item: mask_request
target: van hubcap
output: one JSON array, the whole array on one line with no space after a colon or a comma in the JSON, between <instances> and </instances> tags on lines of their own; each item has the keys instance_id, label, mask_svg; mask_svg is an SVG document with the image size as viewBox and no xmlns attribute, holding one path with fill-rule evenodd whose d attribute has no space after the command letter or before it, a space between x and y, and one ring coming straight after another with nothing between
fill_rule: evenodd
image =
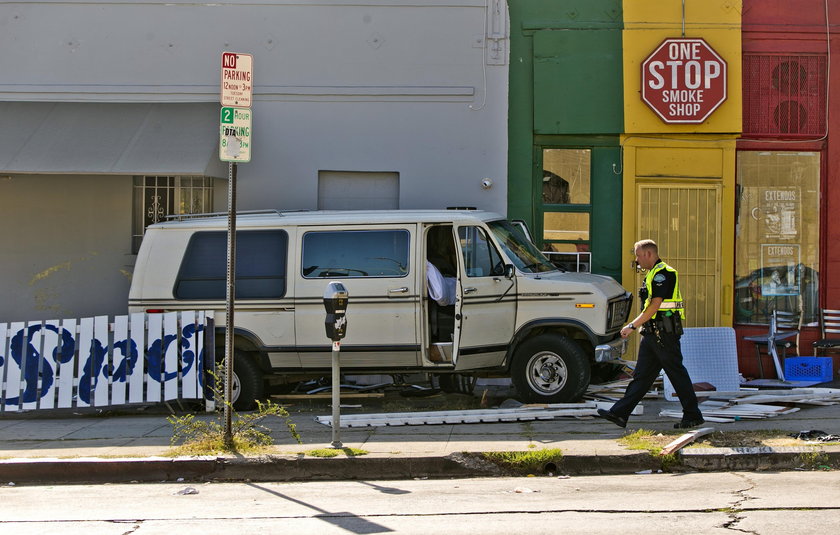
<instances>
[{"instance_id":1,"label":"van hubcap","mask_svg":"<svg viewBox=\"0 0 840 535\"><path fill-rule=\"evenodd\" d=\"M531 388L535 391L547 394L552 394L557 392L565 386L568 375L568 371L564 362L557 354L550 352L541 352L531 357L528 364L528 381Z\"/></svg>"},{"instance_id":2,"label":"van hubcap","mask_svg":"<svg viewBox=\"0 0 840 535\"><path fill-rule=\"evenodd\" d=\"M235 403L240 396L241 386L239 378L234 370L232 381L231 403ZM220 362L218 369L217 375L219 383L218 391L224 394L225 384L225 375L224 364Z\"/></svg>"}]
</instances>

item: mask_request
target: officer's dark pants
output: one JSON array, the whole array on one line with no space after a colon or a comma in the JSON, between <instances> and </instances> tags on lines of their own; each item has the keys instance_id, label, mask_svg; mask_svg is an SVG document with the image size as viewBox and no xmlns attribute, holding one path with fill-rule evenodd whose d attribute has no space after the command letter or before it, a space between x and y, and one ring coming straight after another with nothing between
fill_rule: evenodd
<instances>
[{"instance_id":1,"label":"officer's dark pants","mask_svg":"<svg viewBox=\"0 0 840 535\"><path fill-rule=\"evenodd\" d=\"M637 364L631 381L626 390L624 397L615 403L611 409L613 413L627 419L635 407L649 390L658 376L660 370L664 369L676 392L682 405L684 420L694 420L702 418L689 374L684 366L680 347L679 336L667 333L661 333L661 344L652 333L643 335L638 356Z\"/></svg>"}]
</instances>

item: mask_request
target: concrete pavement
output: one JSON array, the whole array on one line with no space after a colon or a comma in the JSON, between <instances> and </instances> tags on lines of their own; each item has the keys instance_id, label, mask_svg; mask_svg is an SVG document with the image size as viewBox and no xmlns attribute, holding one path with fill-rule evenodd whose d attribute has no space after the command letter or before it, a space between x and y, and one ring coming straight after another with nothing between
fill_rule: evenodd
<instances>
[{"instance_id":1,"label":"concrete pavement","mask_svg":"<svg viewBox=\"0 0 840 535\"><path fill-rule=\"evenodd\" d=\"M661 460L642 451L628 449L616 440L640 428L672 431L676 419L657 416L663 408L678 408L680 404L657 399L644 400L644 414L632 418L626 430L594 417L565 417L552 420L503 423L456 424L341 429L340 437L345 447L367 450L366 456L321 458L305 454L314 449L330 447L332 429L315 421L313 417L331 414L326 400L299 403L288 408L304 443L296 444L279 418L266 422L276 443L272 455L256 457L168 457L172 428L162 407L128 408L119 413L69 412L46 414L30 413L0 416L0 483L66 483L96 481L227 480L273 480L384 479L500 475L506 472L482 457L482 451L531 451L558 447L563 454L560 465L544 467L544 471L560 474L619 474L661 469ZM683 449L677 470L789 470L822 466L840 467L840 443L813 445L794 441L770 448L705 448L701 450ZM790 433L817 429L832 434L840 434L840 411L834 406L817 406L767 419L705 424L719 431L774 430ZM342 414L384 412L382 402L349 400L363 407L342 410ZM403 400L403 405L411 406L413 399Z\"/></svg>"}]
</instances>

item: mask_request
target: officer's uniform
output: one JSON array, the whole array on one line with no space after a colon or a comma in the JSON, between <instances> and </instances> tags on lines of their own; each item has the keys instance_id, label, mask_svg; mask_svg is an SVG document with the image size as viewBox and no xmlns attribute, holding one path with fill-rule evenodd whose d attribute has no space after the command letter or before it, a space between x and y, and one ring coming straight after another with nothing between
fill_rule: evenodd
<instances>
[{"instance_id":1,"label":"officer's uniform","mask_svg":"<svg viewBox=\"0 0 840 535\"><path fill-rule=\"evenodd\" d=\"M702 421L702 417L689 375L684 365L680 345L680 339L685 311L679 288L677 271L658 259L656 263L646 274L644 287L640 289L640 297L646 310L652 298L661 297L663 301L658 311L641 329L642 336L637 363L631 383L627 387L625 396L614 404L610 411L624 419L628 419L633 408L642 400L663 368L674 387L683 408L683 421Z\"/></svg>"}]
</instances>

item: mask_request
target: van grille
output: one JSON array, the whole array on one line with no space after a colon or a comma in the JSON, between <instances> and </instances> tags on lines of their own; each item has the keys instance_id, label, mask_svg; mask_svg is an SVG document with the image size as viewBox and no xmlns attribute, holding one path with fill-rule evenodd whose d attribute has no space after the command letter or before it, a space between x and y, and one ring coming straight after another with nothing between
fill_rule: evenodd
<instances>
[{"instance_id":1,"label":"van grille","mask_svg":"<svg viewBox=\"0 0 840 535\"><path fill-rule=\"evenodd\" d=\"M628 319L632 302L632 294L627 293L625 295L610 301L607 322L607 331L621 327Z\"/></svg>"}]
</instances>

